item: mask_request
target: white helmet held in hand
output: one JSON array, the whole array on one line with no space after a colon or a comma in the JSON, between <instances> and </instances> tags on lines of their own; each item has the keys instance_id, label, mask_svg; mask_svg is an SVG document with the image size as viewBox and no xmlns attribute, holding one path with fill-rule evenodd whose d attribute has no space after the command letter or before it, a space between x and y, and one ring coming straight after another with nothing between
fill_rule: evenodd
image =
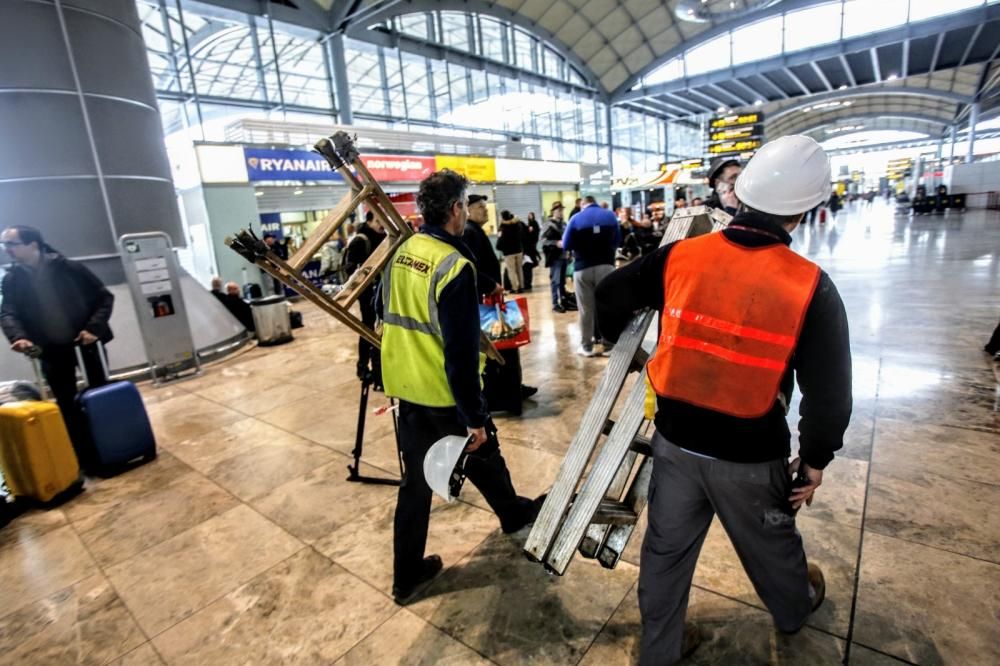
<instances>
[{"instance_id":1,"label":"white helmet held in hand","mask_svg":"<svg viewBox=\"0 0 1000 666\"><path fill-rule=\"evenodd\" d=\"M811 138L803 135L788 135L767 143L755 153L740 175L735 185L736 196L743 204L760 212L778 215L795 215L806 212L830 198L831 189L831 169L828 156L819 144Z\"/></svg>"},{"instance_id":2,"label":"white helmet held in hand","mask_svg":"<svg viewBox=\"0 0 1000 666\"><path fill-rule=\"evenodd\" d=\"M425 456L423 466L425 479L431 490L440 496L448 502L452 502L458 495L465 477L464 471L459 464L465 449L472 440L471 436L465 437L452 435L441 438L432 445Z\"/></svg>"}]
</instances>

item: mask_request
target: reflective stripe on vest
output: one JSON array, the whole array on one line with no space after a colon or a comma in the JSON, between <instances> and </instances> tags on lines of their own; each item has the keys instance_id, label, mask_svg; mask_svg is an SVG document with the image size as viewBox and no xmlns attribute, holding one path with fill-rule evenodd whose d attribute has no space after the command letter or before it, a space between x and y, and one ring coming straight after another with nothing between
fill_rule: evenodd
<instances>
[{"instance_id":1,"label":"reflective stripe on vest","mask_svg":"<svg viewBox=\"0 0 1000 666\"><path fill-rule=\"evenodd\" d=\"M753 249L737 245L718 233L679 242L670 252L664 276L665 300L661 318L660 342L646 372L658 395L741 418L757 418L769 412L777 401L780 385L794 351L804 318L820 275L819 268L781 243Z\"/></svg>"},{"instance_id":2,"label":"reflective stripe on vest","mask_svg":"<svg viewBox=\"0 0 1000 666\"><path fill-rule=\"evenodd\" d=\"M402 244L382 273L383 327L381 351L383 379L386 395L430 407L446 407L456 405L444 371L444 346L438 313L438 300L442 291L470 262L452 246L427 234L416 234Z\"/></svg>"}]
</instances>

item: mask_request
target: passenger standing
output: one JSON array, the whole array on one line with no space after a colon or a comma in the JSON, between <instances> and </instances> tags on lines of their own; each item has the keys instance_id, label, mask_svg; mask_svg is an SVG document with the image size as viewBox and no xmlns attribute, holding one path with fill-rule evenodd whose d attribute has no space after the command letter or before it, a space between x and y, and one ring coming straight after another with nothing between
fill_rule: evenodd
<instances>
[{"instance_id":1,"label":"passenger standing","mask_svg":"<svg viewBox=\"0 0 1000 666\"><path fill-rule=\"evenodd\" d=\"M502 210L501 215L501 223L498 235L497 250L503 254L504 260L504 266L513 291L518 294L522 292L523 285L522 280L522 265L524 251L522 226L519 220L509 210Z\"/></svg>"},{"instance_id":2,"label":"passenger standing","mask_svg":"<svg viewBox=\"0 0 1000 666\"><path fill-rule=\"evenodd\" d=\"M535 267L539 265L540 259L538 249L538 245L540 237L540 226L538 221L534 212L529 212L527 216L527 220L524 226L524 246L525 260L522 264L524 283L525 290L531 290L533 285L533 272Z\"/></svg>"},{"instance_id":3,"label":"passenger standing","mask_svg":"<svg viewBox=\"0 0 1000 666\"><path fill-rule=\"evenodd\" d=\"M386 236L381 224L375 217L372 211L366 211L364 224L359 228L345 250L344 269L348 277L358 270L371 255ZM383 383L379 350L364 338L359 336L358 349L357 376L362 379L369 378L375 391L383 391ZM363 323L371 328L375 327L376 317L375 298L378 280L376 280L360 295L359 302Z\"/></svg>"},{"instance_id":4,"label":"passenger standing","mask_svg":"<svg viewBox=\"0 0 1000 666\"><path fill-rule=\"evenodd\" d=\"M577 214L582 211L582 204L581 206L583 200L580 198L576 198L574 206L571 210L567 219L570 220Z\"/></svg>"},{"instance_id":5,"label":"passenger standing","mask_svg":"<svg viewBox=\"0 0 1000 666\"><path fill-rule=\"evenodd\" d=\"M542 250L545 257L545 265L549 270L549 274L552 306L554 312L563 313L567 310L568 295L565 288L567 268L566 263L566 254L562 245L562 238L565 227L564 218L564 205L557 200L552 206L549 218L542 232Z\"/></svg>"},{"instance_id":6,"label":"passenger standing","mask_svg":"<svg viewBox=\"0 0 1000 666\"><path fill-rule=\"evenodd\" d=\"M109 323L115 297L92 272L82 264L66 258L46 243L37 229L19 225L7 228L0 235L0 240L14 264L3 278L0 324L14 351L26 354L40 349L42 370L60 409L81 465L85 469L96 462L85 423L76 402L77 388L76 369L78 364L75 347L79 347L85 365L84 372L91 387L103 386L107 381L97 342L108 343L114 338Z\"/></svg>"},{"instance_id":7,"label":"passenger standing","mask_svg":"<svg viewBox=\"0 0 1000 666\"><path fill-rule=\"evenodd\" d=\"M595 291L599 282L614 270L615 250L621 245L622 235L618 220L611 211L600 208L592 196L586 196L584 207L579 214L571 218L563 234L562 243L563 249L574 254L574 284L580 318L581 344L578 354L589 357L596 355L593 346L595 341L604 343L604 351L610 350L612 343L595 339L601 337L595 329L596 319Z\"/></svg>"},{"instance_id":8,"label":"passenger standing","mask_svg":"<svg viewBox=\"0 0 1000 666\"><path fill-rule=\"evenodd\" d=\"M824 600L825 584L820 568L807 561L795 520L797 508L810 503L835 452L842 447L852 408L850 348L846 310L833 282L819 267L790 249L791 234L806 212L830 194L829 158L816 142L806 136L786 136L762 146L735 185L743 207L725 231L672 243L610 275L597 289L602 330L616 338L638 310L649 307L661 311L659 342L646 373L658 399L653 440L654 466L649 488L648 527L642 548L638 593L643 626L641 664L671 664L692 651L700 639L697 629L684 623L689 592L698 557L714 515L719 518L755 588L781 632L796 633ZM802 392L799 427L799 456L789 464L790 436L786 416L796 378Z\"/></svg>"},{"instance_id":9,"label":"passenger standing","mask_svg":"<svg viewBox=\"0 0 1000 666\"><path fill-rule=\"evenodd\" d=\"M480 374L484 357L479 350L480 331L474 254L461 240L467 217L465 177L446 169L431 175L422 182L416 199L425 221L420 231L406 240L386 265L380 302L384 324L381 350L387 395L399 399L399 444L405 470L398 494L394 523L394 573L393 596L397 604L407 605L442 568L442 559L436 555L424 556L433 494L423 474L424 455L437 440L447 435L471 436L464 471L499 518L502 531L512 533L534 521L540 503L516 494L480 389Z\"/></svg>"}]
</instances>

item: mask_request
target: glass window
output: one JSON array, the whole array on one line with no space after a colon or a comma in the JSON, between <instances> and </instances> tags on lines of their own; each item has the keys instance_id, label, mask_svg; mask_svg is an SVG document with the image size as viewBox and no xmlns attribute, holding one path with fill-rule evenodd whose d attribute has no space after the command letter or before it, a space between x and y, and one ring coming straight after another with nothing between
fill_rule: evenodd
<instances>
[{"instance_id":1,"label":"glass window","mask_svg":"<svg viewBox=\"0 0 1000 666\"><path fill-rule=\"evenodd\" d=\"M385 63L386 88L388 95L388 115L395 117L406 117L402 74L398 51L394 49L380 49Z\"/></svg>"},{"instance_id":2,"label":"glass window","mask_svg":"<svg viewBox=\"0 0 1000 666\"><path fill-rule=\"evenodd\" d=\"M687 76L691 76L728 67L730 63L730 36L728 33L711 40L686 52L684 58Z\"/></svg>"},{"instance_id":3,"label":"glass window","mask_svg":"<svg viewBox=\"0 0 1000 666\"><path fill-rule=\"evenodd\" d=\"M434 60L429 60L431 68L431 88L433 92L433 101L434 115L439 116L448 113L452 110L450 98L450 88L448 78L447 66L444 61Z\"/></svg>"},{"instance_id":4,"label":"glass window","mask_svg":"<svg viewBox=\"0 0 1000 666\"><path fill-rule=\"evenodd\" d=\"M561 78L560 65L561 59L555 52L548 48L541 48L543 73L548 76L554 78Z\"/></svg>"},{"instance_id":5,"label":"glass window","mask_svg":"<svg viewBox=\"0 0 1000 666\"><path fill-rule=\"evenodd\" d=\"M449 73L449 77L452 105L456 110L470 103L468 84L466 76L466 71L463 67L448 63L447 68Z\"/></svg>"},{"instance_id":6,"label":"glass window","mask_svg":"<svg viewBox=\"0 0 1000 666\"><path fill-rule=\"evenodd\" d=\"M469 15L464 13L448 12L441 12L441 23L443 34L443 42L447 45L466 51L470 51L468 23Z\"/></svg>"},{"instance_id":7,"label":"glass window","mask_svg":"<svg viewBox=\"0 0 1000 666\"><path fill-rule=\"evenodd\" d=\"M363 113L375 115L388 115L388 110L385 105L379 52L378 47L368 43L345 38L345 51L352 108L355 113Z\"/></svg>"},{"instance_id":8,"label":"glass window","mask_svg":"<svg viewBox=\"0 0 1000 666\"><path fill-rule=\"evenodd\" d=\"M535 60L535 40L528 34L518 29L513 29L515 64L519 67L531 71L537 71L538 69Z\"/></svg>"},{"instance_id":9,"label":"glass window","mask_svg":"<svg viewBox=\"0 0 1000 666\"><path fill-rule=\"evenodd\" d=\"M833 2L785 14L784 46L785 52L813 47L817 45L838 41L841 33L841 2Z\"/></svg>"},{"instance_id":10,"label":"glass window","mask_svg":"<svg viewBox=\"0 0 1000 666\"><path fill-rule=\"evenodd\" d=\"M397 20L398 30L403 33L411 35L423 39L429 39L427 20L427 14L409 14L398 17Z\"/></svg>"},{"instance_id":11,"label":"glass window","mask_svg":"<svg viewBox=\"0 0 1000 666\"><path fill-rule=\"evenodd\" d=\"M983 4L983 0L910 0L910 21L917 21L963 10L979 6Z\"/></svg>"},{"instance_id":12,"label":"glass window","mask_svg":"<svg viewBox=\"0 0 1000 666\"><path fill-rule=\"evenodd\" d=\"M423 57L407 53L401 54L403 64L402 77L405 87L406 100L409 118L420 120L430 120L433 116L431 106L429 86L427 60Z\"/></svg>"},{"instance_id":13,"label":"glass window","mask_svg":"<svg viewBox=\"0 0 1000 666\"><path fill-rule=\"evenodd\" d=\"M844 27L843 36L846 38L887 29L896 26L905 24L907 20L907 10L908 0L880 0L874 3L866 0L847 0L844 4Z\"/></svg>"},{"instance_id":14,"label":"glass window","mask_svg":"<svg viewBox=\"0 0 1000 666\"><path fill-rule=\"evenodd\" d=\"M777 16L772 18L757 22L732 32L732 57L734 65L781 55L782 49L782 36L783 16Z\"/></svg>"},{"instance_id":15,"label":"glass window","mask_svg":"<svg viewBox=\"0 0 1000 666\"><path fill-rule=\"evenodd\" d=\"M321 42L288 37L288 45L280 50L279 67L286 104L290 105L330 109L332 105L323 52L323 46Z\"/></svg>"},{"instance_id":16,"label":"glass window","mask_svg":"<svg viewBox=\"0 0 1000 666\"><path fill-rule=\"evenodd\" d=\"M670 81L683 78L684 74L684 59L679 57L672 60L652 72L642 79L642 83L646 86Z\"/></svg>"},{"instance_id":17,"label":"glass window","mask_svg":"<svg viewBox=\"0 0 1000 666\"><path fill-rule=\"evenodd\" d=\"M479 16L481 40L480 53L485 57L501 62L505 61L503 38L506 29L504 25L497 21L487 17Z\"/></svg>"},{"instance_id":18,"label":"glass window","mask_svg":"<svg viewBox=\"0 0 1000 666\"><path fill-rule=\"evenodd\" d=\"M485 72L478 70L470 70L471 84L470 93L471 91L471 102L476 103L484 100L489 97L489 92L487 88L487 80Z\"/></svg>"}]
</instances>

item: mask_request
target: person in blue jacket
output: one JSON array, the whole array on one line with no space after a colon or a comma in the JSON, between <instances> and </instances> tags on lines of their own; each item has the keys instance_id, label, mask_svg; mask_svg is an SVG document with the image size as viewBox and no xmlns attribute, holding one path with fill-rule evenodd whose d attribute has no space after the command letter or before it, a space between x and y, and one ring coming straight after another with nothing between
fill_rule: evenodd
<instances>
[{"instance_id":1,"label":"person in blue jacket","mask_svg":"<svg viewBox=\"0 0 1000 666\"><path fill-rule=\"evenodd\" d=\"M612 343L602 341L595 327L596 308L595 295L597 285L614 270L615 249L622 243L621 229L614 213L597 205L594 196L586 196L581 211L570 219L562 237L563 249L574 256L574 281L581 331L581 343L578 354L589 357L595 356L594 341L602 343L604 352L610 351Z\"/></svg>"}]
</instances>

